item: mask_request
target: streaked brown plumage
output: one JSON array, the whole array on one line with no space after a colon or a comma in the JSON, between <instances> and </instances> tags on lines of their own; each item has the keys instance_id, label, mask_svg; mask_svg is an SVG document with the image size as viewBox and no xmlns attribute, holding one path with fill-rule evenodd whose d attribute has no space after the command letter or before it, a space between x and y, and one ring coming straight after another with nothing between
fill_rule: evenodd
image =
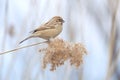
<instances>
[{"instance_id":1,"label":"streaked brown plumage","mask_svg":"<svg viewBox=\"0 0 120 80\"><path fill-rule=\"evenodd\" d=\"M30 32L32 32L31 36L30 36L26 38L19 43L21 43L28 39L35 37L38 37L48 40L51 38L54 38L61 33L62 29L62 24L63 26L64 21L60 16L56 16L54 17L46 23L42 25L38 28L32 31Z\"/></svg>"}]
</instances>

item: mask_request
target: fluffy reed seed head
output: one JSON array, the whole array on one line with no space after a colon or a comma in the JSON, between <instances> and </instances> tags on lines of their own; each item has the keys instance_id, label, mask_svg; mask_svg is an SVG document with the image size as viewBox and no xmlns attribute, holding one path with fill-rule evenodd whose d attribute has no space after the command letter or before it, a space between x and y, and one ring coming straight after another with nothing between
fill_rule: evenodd
<instances>
[{"instance_id":1,"label":"fluffy reed seed head","mask_svg":"<svg viewBox=\"0 0 120 80\"><path fill-rule=\"evenodd\" d=\"M82 62L83 64L83 55L87 53L87 51L85 47L84 48L83 44L79 43L74 43L65 41L61 39L55 39L49 42L48 43L48 47L45 49L44 49L39 51L43 51L44 50L45 52L45 54L43 58L43 68L47 68L45 67L49 64L51 64L51 69L50 69L51 71L56 70L57 67L63 65L65 61L69 60L71 65L76 65L74 66L79 67Z\"/></svg>"}]
</instances>

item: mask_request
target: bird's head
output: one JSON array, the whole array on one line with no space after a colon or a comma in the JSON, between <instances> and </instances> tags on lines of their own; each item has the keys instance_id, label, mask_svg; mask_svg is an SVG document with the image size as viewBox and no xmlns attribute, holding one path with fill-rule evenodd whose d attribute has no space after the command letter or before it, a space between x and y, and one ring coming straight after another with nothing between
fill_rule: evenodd
<instances>
[{"instance_id":1,"label":"bird's head","mask_svg":"<svg viewBox=\"0 0 120 80\"><path fill-rule=\"evenodd\" d=\"M63 17L57 16L56 16L52 18L51 21L53 23L57 24L61 24L62 25L65 21L61 18Z\"/></svg>"}]
</instances>

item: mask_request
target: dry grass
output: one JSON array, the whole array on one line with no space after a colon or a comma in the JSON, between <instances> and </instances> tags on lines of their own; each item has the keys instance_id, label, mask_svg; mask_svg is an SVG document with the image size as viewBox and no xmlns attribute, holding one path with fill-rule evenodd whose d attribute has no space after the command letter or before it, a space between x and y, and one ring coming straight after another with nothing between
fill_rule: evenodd
<instances>
[{"instance_id":1,"label":"dry grass","mask_svg":"<svg viewBox=\"0 0 120 80\"><path fill-rule=\"evenodd\" d=\"M56 70L57 67L63 65L65 61L69 60L71 65L73 65L77 67L79 67L82 62L83 64L83 55L87 53L87 52L84 46L80 43L73 43L65 41L64 41L61 39L55 39L49 42L48 43L48 47L46 49L42 49L42 51L40 48L40 52L45 51L45 54L43 58L43 68L47 68L45 67L49 64L51 65L51 69L50 69L51 71Z\"/></svg>"}]
</instances>

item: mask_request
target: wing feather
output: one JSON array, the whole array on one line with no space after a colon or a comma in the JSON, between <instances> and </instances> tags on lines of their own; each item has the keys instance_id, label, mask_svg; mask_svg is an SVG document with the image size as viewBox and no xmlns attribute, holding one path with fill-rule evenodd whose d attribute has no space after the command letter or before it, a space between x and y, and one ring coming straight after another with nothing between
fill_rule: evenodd
<instances>
[{"instance_id":1,"label":"wing feather","mask_svg":"<svg viewBox=\"0 0 120 80\"><path fill-rule=\"evenodd\" d=\"M55 26L49 25L46 25L42 26L32 31L30 32L32 33L36 33L34 32L41 31L51 29L55 29Z\"/></svg>"}]
</instances>

